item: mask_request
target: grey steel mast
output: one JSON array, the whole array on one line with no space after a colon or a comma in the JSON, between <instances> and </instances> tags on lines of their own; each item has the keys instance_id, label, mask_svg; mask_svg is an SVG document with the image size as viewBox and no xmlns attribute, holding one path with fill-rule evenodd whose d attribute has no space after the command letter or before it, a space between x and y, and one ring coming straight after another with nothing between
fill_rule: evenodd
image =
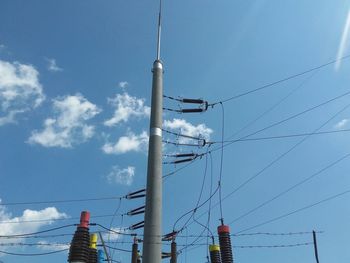
<instances>
[{"instance_id":1,"label":"grey steel mast","mask_svg":"<svg viewBox=\"0 0 350 263\"><path fill-rule=\"evenodd\" d=\"M163 100L163 66L160 57L161 22L161 0L160 1L160 5L158 21L157 53L156 58L153 64L152 73L153 73L152 86L151 112L149 142L147 177L146 201L143 248L143 252L142 263L161 263L161 238L162 232L161 228L162 218L162 122Z\"/></svg>"}]
</instances>

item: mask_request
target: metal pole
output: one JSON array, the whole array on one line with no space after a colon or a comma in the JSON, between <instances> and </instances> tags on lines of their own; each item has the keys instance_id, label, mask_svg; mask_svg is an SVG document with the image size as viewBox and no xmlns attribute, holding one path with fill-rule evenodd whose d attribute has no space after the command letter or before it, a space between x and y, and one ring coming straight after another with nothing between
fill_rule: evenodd
<instances>
[{"instance_id":1,"label":"metal pole","mask_svg":"<svg viewBox=\"0 0 350 263\"><path fill-rule=\"evenodd\" d=\"M177 263L177 245L174 239L171 244L171 256L170 263Z\"/></svg>"},{"instance_id":2,"label":"metal pole","mask_svg":"<svg viewBox=\"0 0 350 263\"><path fill-rule=\"evenodd\" d=\"M134 242L132 246L132 254L131 263L137 263L138 255L138 245L137 240L138 239L134 238Z\"/></svg>"},{"instance_id":3,"label":"metal pole","mask_svg":"<svg viewBox=\"0 0 350 263\"><path fill-rule=\"evenodd\" d=\"M105 245L104 240L100 231L99 234L101 241L105 254L107 258L107 262L110 263L111 263L111 261L107 250Z\"/></svg>"},{"instance_id":4,"label":"metal pole","mask_svg":"<svg viewBox=\"0 0 350 263\"><path fill-rule=\"evenodd\" d=\"M315 254L316 262L319 263L318 252L317 244L316 233L317 232L313 231L313 238L314 250Z\"/></svg>"},{"instance_id":5,"label":"metal pole","mask_svg":"<svg viewBox=\"0 0 350 263\"><path fill-rule=\"evenodd\" d=\"M158 28L157 59L153 62L152 97L151 107L150 130L148 158L147 180L145 218L144 229L143 256L141 261L144 263L161 263L161 238L162 196L162 121L163 99L163 66L160 60L160 38L161 16L161 8L159 12Z\"/></svg>"}]
</instances>

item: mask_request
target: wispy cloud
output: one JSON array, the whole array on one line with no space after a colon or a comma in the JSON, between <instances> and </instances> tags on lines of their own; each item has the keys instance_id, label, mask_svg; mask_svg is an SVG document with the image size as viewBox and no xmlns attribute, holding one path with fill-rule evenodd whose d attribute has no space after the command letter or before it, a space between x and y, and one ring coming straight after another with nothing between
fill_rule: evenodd
<instances>
[{"instance_id":1,"label":"wispy cloud","mask_svg":"<svg viewBox=\"0 0 350 263\"><path fill-rule=\"evenodd\" d=\"M42 86L39 81L39 72L31 65L23 64L16 62L11 63L6 61L0 60L0 126L8 123L12 123L16 122L16 117L18 114L26 112L39 106L45 99Z\"/></svg>"},{"instance_id":2,"label":"wispy cloud","mask_svg":"<svg viewBox=\"0 0 350 263\"><path fill-rule=\"evenodd\" d=\"M142 133L138 135L133 133L134 132L127 132L129 133L125 136L120 137L115 143L106 143L102 148L103 152L107 154L122 154L133 151L134 152L146 151L148 144L148 135L146 131L143 131Z\"/></svg>"},{"instance_id":3,"label":"wispy cloud","mask_svg":"<svg viewBox=\"0 0 350 263\"><path fill-rule=\"evenodd\" d=\"M47 69L52 72L58 72L63 70L62 68L58 66L56 60L52 58L46 58L47 62L48 62L48 66Z\"/></svg>"},{"instance_id":4,"label":"wispy cloud","mask_svg":"<svg viewBox=\"0 0 350 263\"><path fill-rule=\"evenodd\" d=\"M343 128L348 124L349 120L350 119L344 119L340 121L336 124L334 126L335 129L341 129Z\"/></svg>"},{"instance_id":5,"label":"wispy cloud","mask_svg":"<svg viewBox=\"0 0 350 263\"><path fill-rule=\"evenodd\" d=\"M172 120L165 120L162 126L166 129L172 130L184 135L186 135L194 137L205 138L203 139L210 140L210 136L213 132L213 130L209 128L204 124L202 124L194 125L190 123L183 119L179 119L175 118ZM189 138L181 137L178 138L178 139L180 143L187 143L191 140Z\"/></svg>"},{"instance_id":6,"label":"wispy cloud","mask_svg":"<svg viewBox=\"0 0 350 263\"><path fill-rule=\"evenodd\" d=\"M95 127L86 123L88 121L101 112L101 110L94 104L90 102L80 94L77 94L73 96L60 97L53 100L53 105L54 117L46 119L44 122L44 127L42 131L33 131L28 141L32 144L39 144L45 147L52 147L71 148L74 144L78 144L86 141L93 136Z\"/></svg>"},{"instance_id":7,"label":"wispy cloud","mask_svg":"<svg viewBox=\"0 0 350 263\"><path fill-rule=\"evenodd\" d=\"M118 165L115 166L113 166L110 172L107 176L107 179L109 183L115 183L124 185L128 185L128 186L132 184L135 174L135 167L131 166L126 167L128 168L120 169Z\"/></svg>"},{"instance_id":8,"label":"wispy cloud","mask_svg":"<svg viewBox=\"0 0 350 263\"><path fill-rule=\"evenodd\" d=\"M122 89L124 89L128 87L129 85L130 84L126 81L122 81L118 83L118 86Z\"/></svg>"},{"instance_id":9,"label":"wispy cloud","mask_svg":"<svg viewBox=\"0 0 350 263\"><path fill-rule=\"evenodd\" d=\"M348 45L350 26L350 10L349 10L346 22L344 26L344 27L340 43L337 54L337 61L335 65L335 70L339 70L342 62L341 59L344 55L346 51Z\"/></svg>"},{"instance_id":10,"label":"wispy cloud","mask_svg":"<svg viewBox=\"0 0 350 263\"><path fill-rule=\"evenodd\" d=\"M36 244L39 249L51 251L56 250L60 250L69 249L70 245L71 244L58 243L54 243L43 240L40 241L36 243Z\"/></svg>"},{"instance_id":11,"label":"wispy cloud","mask_svg":"<svg viewBox=\"0 0 350 263\"><path fill-rule=\"evenodd\" d=\"M108 98L108 101L111 106L115 108L115 110L112 118L105 121L104 124L107 126L114 126L121 122L126 122L132 117L148 117L150 114L150 107L145 106L145 99L133 97L126 92L122 94L118 94L113 98Z\"/></svg>"},{"instance_id":12,"label":"wispy cloud","mask_svg":"<svg viewBox=\"0 0 350 263\"><path fill-rule=\"evenodd\" d=\"M112 227L111 230L113 231L106 233L102 234L103 239L109 241L115 241L121 238L123 234L128 233L128 230L124 229L126 228L118 227Z\"/></svg>"}]
</instances>

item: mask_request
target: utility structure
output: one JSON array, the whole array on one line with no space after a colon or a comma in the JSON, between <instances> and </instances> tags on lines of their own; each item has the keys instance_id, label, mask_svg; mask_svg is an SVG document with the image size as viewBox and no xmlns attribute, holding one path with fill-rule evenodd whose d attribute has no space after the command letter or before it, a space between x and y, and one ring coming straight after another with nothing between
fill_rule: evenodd
<instances>
[{"instance_id":1,"label":"utility structure","mask_svg":"<svg viewBox=\"0 0 350 263\"><path fill-rule=\"evenodd\" d=\"M70 246L68 260L69 263L87 263L89 262L90 250L90 240L89 225L90 213L87 211L83 211L82 213L81 211L80 223L77 228L74 235Z\"/></svg>"},{"instance_id":2,"label":"utility structure","mask_svg":"<svg viewBox=\"0 0 350 263\"><path fill-rule=\"evenodd\" d=\"M157 48L156 59L153 64L152 73L153 74L152 85L151 113L150 122L149 145L148 156L147 179L145 216L144 225L144 237L142 263L161 263L161 240L162 202L162 127L163 93L163 65L160 59L161 22L162 1L160 0L160 4L158 20L158 25Z\"/></svg>"}]
</instances>

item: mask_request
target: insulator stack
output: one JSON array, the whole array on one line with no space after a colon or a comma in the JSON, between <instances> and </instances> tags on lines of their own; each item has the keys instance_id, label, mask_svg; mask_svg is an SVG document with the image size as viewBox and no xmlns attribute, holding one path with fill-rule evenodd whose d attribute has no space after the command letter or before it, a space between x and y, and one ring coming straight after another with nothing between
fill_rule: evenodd
<instances>
[{"instance_id":1,"label":"insulator stack","mask_svg":"<svg viewBox=\"0 0 350 263\"><path fill-rule=\"evenodd\" d=\"M104 253L103 250L98 250L98 263L104 263L105 261Z\"/></svg>"},{"instance_id":2,"label":"insulator stack","mask_svg":"<svg viewBox=\"0 0 350 263\"><path fill-rule=\"evenodd\" d=\"M68 259L68 262L73 263L87 263L89 262L90 240L89 227L88 229L89 224L90 214L88 211L83 211L81 214L80 223L77 228L73 237L70 247Z\"/></svg>"},{"instance_id":3,"label":"insulator stack","mask_svg":"<svg viewBox=\"0 0 350 263\"><path fill-rule=\"evenodd\" d=\"M88 263L98 263L97 245L97 234L91 234L90 237L90 244L89 255L89 259Z\"/></svg>"},{"instance_id":4,"label":"insulator stack","mask_svg":"<svg viewBox=\"0 0 350 263\"><path fill-rule=\"evenodd\" d=\"M131 263L137 263L138 257L139 257L138 252L138 245L136 237L134 238L134 242L132 246L132 254Z\"/></svg>"},{"instance_id":5,"label":"insulator stack","mask_svg":"<svg viewBox=\"0 0 350 263\"><path fill-rule=\"evenodd\" d=\"M221 253L221 262L224 263L233 263L233 256L231 242L230 235L230 231L229 226L225 225L220 225L218 228L219 241Z\"/></svg>"},{"instance_id":6,"label":"insulator stack","mask_svg":"<svg viewBox=\"0 0 350 263\"><path fill-rule=\"evenodd\" d=\"M176 263L177 261L177 243L174 241L172 241L171 246L171 256L170 263Z\"/></svg>"},{"instance_id":7,"label":"insulator stack","mask_svg":"<svg viewBox=\"0 0 350 263\"><path fill-rule=\"evenodd\" d=\"M209 246L210 258L211 263L221 263L220 252L220 247L221 246L217 245L214 244Z\"/></svg>"}]
</instances>

